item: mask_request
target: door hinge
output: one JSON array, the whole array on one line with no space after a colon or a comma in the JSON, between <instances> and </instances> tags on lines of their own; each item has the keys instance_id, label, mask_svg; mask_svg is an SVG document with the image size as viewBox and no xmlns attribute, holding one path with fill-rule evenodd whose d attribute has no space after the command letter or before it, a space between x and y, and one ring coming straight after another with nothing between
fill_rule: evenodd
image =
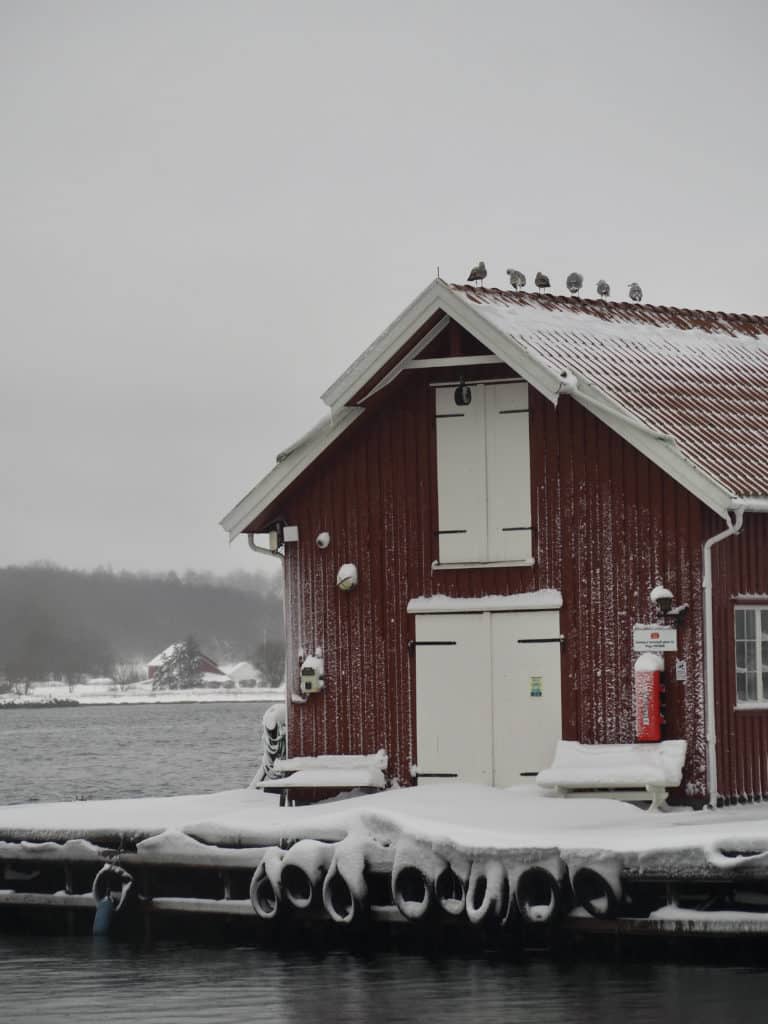
<instances>
[{"instance_id":1,"label":"door hinge","mask_svg":"<svg viewBox=\"0 0 768 1024\"><path fill-rule=\"evenodd\" d=\"M425 641L409 640L407 644L408 651L412 652L416 646L456 646L457 642L455 641Z\"/></svg>"}]
</instances>

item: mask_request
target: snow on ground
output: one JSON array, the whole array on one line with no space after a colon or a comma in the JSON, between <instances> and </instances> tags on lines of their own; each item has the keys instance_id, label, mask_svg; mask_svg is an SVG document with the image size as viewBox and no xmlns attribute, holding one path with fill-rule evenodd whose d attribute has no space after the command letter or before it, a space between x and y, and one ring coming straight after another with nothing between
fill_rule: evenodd
<instances>
[{"instance_id":1,"label":"snow on ground","mask_svg":"<svg viewBox=\"0 0 768 1024\"><path fill-rule=\"evenodd\" d=\"M390 845L406 841L417 844L429 856L478 858L517 855L527 859L560 856L568 864L612 858L634 873L662 873L669 878L689 871L768 867L768 808L760 804L709 811L682 810L652 814L626 803L604 798L562 799L530 786L503 790L465 784L435 784L331 801L298 808L280 807L276 797L248 789L198 796L129 800L16 805L0 808L0 834L39 840L55 837L82 837L112 831L153 837L147 847L156 857L165 851L170 859L183 843L188 857L194 853L189 838L199 843L201 852L211 845L233 847L278 845L281 840L308 838L336 841L345 839L359 850L373 840Z\"/></svg>"},{"instance_id":2,"label":"snow on ground","mask_svg":"<svg viewBox=\"0 0 768 1024\"><path fill-rule=\"evenodd\" d=\"M31 683L27 694L0 694L0 705L37 705L43 702L72 701L85 705L141 704L152 703L260 702L273 702L283 700L286 694L283 688L237 686L227 690L219 685L189 689L154 691L150 680L127 684L121 690L111 679L99 679L71 686L62 681L40 682Z\"/></svg>"},{"instance_id":3,"label":"snow on ground","mask_svg":"<svg viewBox=\"0 0 768 1024\"><path fill-rule=\"evenodd\" d=\"M213 794L152 798L22 804L0 807L0 834L7 836L11 833L36 841L58 837L83 838L106 833L123 833L133 835L154 835L171 830L182 831L190 821L215 819L220 814L247 821L253 818L258 810L266 814L278 805L278 798L253 790L221 791Z\"/></svg>"}]
</instances>

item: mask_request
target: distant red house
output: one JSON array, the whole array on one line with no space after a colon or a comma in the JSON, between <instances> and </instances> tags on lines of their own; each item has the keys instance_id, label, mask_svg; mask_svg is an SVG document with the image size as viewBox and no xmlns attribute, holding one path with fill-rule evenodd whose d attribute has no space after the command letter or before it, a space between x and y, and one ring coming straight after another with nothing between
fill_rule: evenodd
<instances>
[{"instance_id":1,"label":"distant red house","mask_svg":"<svg viewBox=\"0 0 768 1024\"><path fill-rule=\"evenodd\" d=\"M504 786L523 781L547 765L558 737L589 743L633 742L637 722L632 669L643 644L660 643L633 627L657 624L664 615L650 593L662 581L675 600L661 652L666 684L666 738L685 738L688 751L681 798L693 802L768 799L768 318L448 285L439 279L430 284L324 394L331 417L279 456L276 466L222 521L230 536L270 533L284 555L288 678L288 754L371 753L383 747L401 785L440 775Z\"/></svg>"},{"instance_id":2,"label":"distant red house","mask_svg":"<svg viewBox=\"0 0 768 1024\"><path fill-rule=\"evenodd\" d=\"M199 669L203 673L205 681L209 681L213 683L229 681L229 677L209 658L201 653L198 660ZM158 670L173 654L179 645L174 643L154 657L147 665L149 679L153 679Z\"/></svg>"}]
</instances>

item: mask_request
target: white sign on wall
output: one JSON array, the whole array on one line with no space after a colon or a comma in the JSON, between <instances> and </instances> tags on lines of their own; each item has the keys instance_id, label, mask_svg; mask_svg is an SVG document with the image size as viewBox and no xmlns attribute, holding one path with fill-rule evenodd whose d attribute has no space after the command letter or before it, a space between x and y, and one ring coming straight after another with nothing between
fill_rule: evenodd
<instances>
[{"instance_id":1,"label":"white sign on wall","mask_svg":"<svg viewBox=\"0 0 768 1024\"><path fill-rule=\"evenodd\" d=\"M660 653L677 651L677 629L669 626L656 626L634 625L633 630L633 651L638 652L649 652Z\"/></svg>"}]
</instances>

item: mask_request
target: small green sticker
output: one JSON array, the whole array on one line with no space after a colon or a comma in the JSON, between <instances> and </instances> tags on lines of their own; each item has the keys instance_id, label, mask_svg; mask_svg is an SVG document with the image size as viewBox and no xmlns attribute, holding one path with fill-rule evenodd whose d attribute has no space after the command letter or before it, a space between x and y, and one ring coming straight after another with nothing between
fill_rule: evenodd
<instances>
[{"instance_id":1,"label":"small green sticker","mask_svg":"<svg viewBox=\"0 0 768 1024\"><path fill-rule=\"evenodd\" d=\"M538 698L542 697L543 683L542 677L538 676L532 676L530 679L530 698Z\"/></svg>"}]
</instances>

